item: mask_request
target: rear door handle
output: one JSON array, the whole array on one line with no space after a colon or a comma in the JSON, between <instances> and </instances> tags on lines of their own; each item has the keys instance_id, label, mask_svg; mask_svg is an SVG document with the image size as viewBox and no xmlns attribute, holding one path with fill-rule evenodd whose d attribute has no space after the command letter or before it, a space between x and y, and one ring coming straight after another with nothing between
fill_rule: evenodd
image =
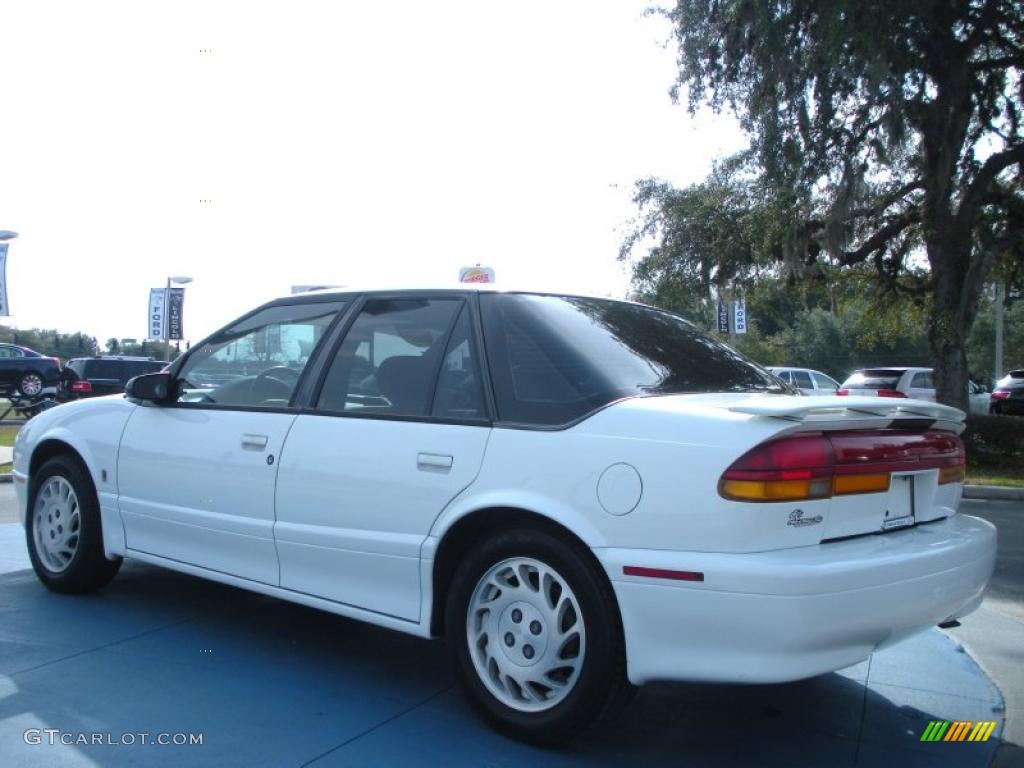
<instances>
[{"instance_id":1,"label":"rear door handle","mask_svg":"<svg viewBox=\"0 0 1024 768\"><path fill-rule=\"evenodd\" d=\"M243 434L241 438L241 444L244 449L259 450L266 448L268 441L268 437L265 435L251 434Z\"/></svg>"},{"instance_id":2,"label":"rear door handle","mask_svg":"<svg viewBox=\"0 0 1024 768\"><path fill-rule=\"evenodd\" d=\"M424 453L420 452L417 457L417 467L424 469L450 469L453 465L453 457L450 455L446 455L430 453Z\"/></svg>"}]
</instances>

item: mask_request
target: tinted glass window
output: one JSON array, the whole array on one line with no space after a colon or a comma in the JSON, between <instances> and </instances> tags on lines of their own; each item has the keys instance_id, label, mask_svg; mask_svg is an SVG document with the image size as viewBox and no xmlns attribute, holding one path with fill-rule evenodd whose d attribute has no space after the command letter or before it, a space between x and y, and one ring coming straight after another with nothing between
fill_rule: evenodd
<instances>
[{"instance_id":1,"label":"tinted glass window","mask_svg":"<svg viewBox=\"0 0 1024 768\"><path fill-rule=\"evenodd\" d=\"M86 370L85 377L91 379L104 379L119 380L122 378L124 366L121 361L96 359L88 361L86 365Z\"/></svg>"},{"instance_id":2,"label":"tinted glass window","mask_svg":"<svg viewBox=\"0 0 1024 768\"><path fill-rule=\"evenodd\" d=\"M792 382L796 387L806 389L813 389L813 384L810 375L805 371L792 371Z\"/></svg>"},{"instance_id":3,"label":"tinted glass window","mask_svg":"<svg viewBox=\"0 0 1024 768\"><path fill-rule=\"evenodd\" d=\"M890 389L895 389L903 372L902 370L884 369L866 369L853 373L841 386L845 388Z\"/></svg>"},{"instance_id":4,"label":"tinted glass window","mask_svg":"<svg viewBox=\"0 0 1024 768\"><path fill-rule=\"evenodd\" d=\"M23 356L20 350L14 348L8 347L0 347L0 358L10 358L21 357Z\"/></svg>"},{"instance_id":5,"label":"tinted glass window","mask_svg":"<svg viewBox=\"0 0 1024 768\"><path fill-rule=\"evenodd\" d=\"M84 371L86 366L87 360L83 359L73 359L68 362L66 366L68 368L76 374L80 378L84 377Z\"/></svg>"},{"instance_id":6,"label":"tinted glass window","mask_svg":"<svg viewBox=\"0 0 1024 768\"><path fill-rule=\"evenodd\" d=\"M480 297L486 340L500 419L508 422L553 425L567 423L621 397L648 394L712 392L783 392L778 380L734 350L697 330L692 324L668 312L620 301L572 297L519 294L485 294Z\"/></svg>"},{"instance_id":7,"label":"tinted glass window","mask_svg":"<svg viewBox=\"0 0 1024 768\"><path fill-rule=\"evenodd\" d=\"M329 370L317 404L320 409L372 415L426 416L430 414L434 390L454 321L463 304L462 299L370 299L365 305L347 333Z\"/></svg>"},{"instance_id":8,"label":"tinted glass window","mask_svg":"<svg viewBox=\"0 0 1024 768\"><path fill-rule=\"evenodd\" d=\"M929 389L934 388L933 378L931 372L921 372L914 374L910 387L917 388L927 388Z\"/></svg>"},{"instance_id":9,"label":"tinted glass window","mask_svg":"<svg viewBox=\"0 0 1024 768\"><path fill-rule=\"evenodd\" d=\"M810 373L819 390L836 390L839 386L837 382L833 380L829 377L819 373Z\"/></svg>"},{"instance_id":10,"label":"tinted glass window","mask_svg":"<svg viewBox=\"0 0 1024 768\"><path fill-rule=\"evenodd\" d=\"M1012 371L996 383L996 387L1002 389L1017 389L1024 388L1024 371Z\"/></svg>"},{"instance_id":11,"label":"tinted glass window","mask_svg":"<svg viewBox=\"0 0 1024 768\"><path fill-rule=\"evenodd\" d=\"M456 419L477 419L485 417L481 382L472 334L469 309L464 306L450 338L438 378L433 404L432 415L439 418Z\"/></svg>"},{"instance_id":12,"label":"tinted glass window","mask_svg":"<svg viewBox=\"0 0 1024 768\"><path fill-rule=\"evenodd\" d=\"M177 377L180 383L179 402L272 407L279 407L288 405L299 378L320 338L343 306L342 302L270 307L243 320L194 349Z\"/></svg>"}]
</instances>

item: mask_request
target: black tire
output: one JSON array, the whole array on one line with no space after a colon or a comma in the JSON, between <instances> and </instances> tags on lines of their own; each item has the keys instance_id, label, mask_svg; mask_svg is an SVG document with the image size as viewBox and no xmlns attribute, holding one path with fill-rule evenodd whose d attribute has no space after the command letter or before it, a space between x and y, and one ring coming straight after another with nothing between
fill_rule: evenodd
<instances>
[{"instance_id":1,"label":"black tire","mask_svg":"<svg viewBox=\"0 0 1024 768\"><path fill-rule=\"evenodd\" d=\"M121 558L108 560L104 553L100 512L96 492L87 470L76 457L65 454L49 459L33 474L29 497L29 511L25 524L27 546L33 568L42 583L55 592L71 594L87 593L100 589L112 580L121 566ZM46 508L37 512L37 502L42 491L51 480L62 478L72 489L78 502L77 542L73 554L61 571L46 564L47 556L40 553L35 533L39 524L48 525L41 515L48 514Z\"/></svg>"},{"instance_id":2,"label":"black tire","mask_svg":"<svg viewBox=\"0 0 1024 768\"><path fill-rule=\"evenodd\" d=\"M18 382L17 387L18 393L25 397L34 397L39 395L45 387L45 383L41 375L33 371L28 371L22 375Z\"/></svg>"},{"instance_id":3,"label":"black tire","mask_svg":"<svg viewBox=\"0 0 1024 768\"><path fill-rule=\"evenodd\" d=\"M515 739L538 745L548 745L571 740L597 721L607 719L616 714L631 688L626 678L624 641L618 607L609 582L590 552L569 537L556 532L532 528L518 528L494 535L473 548L456 571L447 596L445 618L447 640L460 686L477 713L499 731ZM529 558L554 569L565 581L578 601L586 639L582 665L574 686L565 698L545 711L523 712L501 701L483 682L470 654L466 617L477 585L489 569L511 558Z\"/></svg>"}]
</instances>

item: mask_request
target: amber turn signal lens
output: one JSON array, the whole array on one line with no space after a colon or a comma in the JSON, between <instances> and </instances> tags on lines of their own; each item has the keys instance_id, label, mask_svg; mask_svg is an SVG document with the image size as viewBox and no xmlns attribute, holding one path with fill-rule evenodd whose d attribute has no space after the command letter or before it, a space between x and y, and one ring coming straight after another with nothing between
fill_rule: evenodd
<instances>
[{"instance_id":1,"label":"amber turn signal lens","mask_svg":"<svg viewBox=\"0 0 1024 768\"><path fill-rule=\"evenodd\" d=\"M837 495L863 493L882 492L888 491L890 483L890 475L886 472L876 474L854 475L844 475L836 476L833 480L833 494Z\"/></svg>"},{"instance_id":2,"label":"amber turn signal lens","mask_svg":"<svg viewBox=\"0 0 1024 768\"><path fill-rule=\"evenodd\" d=\"M722 480L721 493L724 497L736 500L757 501L787 501L825 498L829 495L830 489L827 478L815 478L811 479L755 481L745 480Z\"/></svg>"},{"instance_id":3,"label":"amber turn signal lens","mask_svg":"<svg viewBox=\"0 0 1024 768\"><path fill-rule=\"evenodd\" d=\"M956 483L962 483L965 479L965 465L954 466L941 468L939 474L939 484Z\"/></svg>"}]
</instances>

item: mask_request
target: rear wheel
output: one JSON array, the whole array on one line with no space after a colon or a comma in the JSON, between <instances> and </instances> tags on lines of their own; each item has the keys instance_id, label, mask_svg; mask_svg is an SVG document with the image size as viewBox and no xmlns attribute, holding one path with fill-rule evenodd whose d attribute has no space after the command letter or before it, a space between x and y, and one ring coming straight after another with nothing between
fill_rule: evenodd
<instances>
[{"instance_id":1,"label":"rear wheel","mask_svg":"<svg viewBox=\"0 0 1024 768\"><path fill-rule=\"evenodd\" d=\"M121 559L110 561L104 555L99 507L95 491L86 469L73 457L65 455L46 460L38 472L34 473L26 523L26 536L31 563L39 579L52 590L64 593L83 593L101 588L115 576L121 564Z\"/></svg>"},{"instance_id":2,"label":"rear wheel","mask_svg":"<svg viewBox=\"0 0 1024 768\"><path fill-rule=\"evenodd\" d=\"M586 550L567 537L539 530L521 529L495 535L470 552L454 576L446 608L446 630L460 685L478 712L496 728L517 739L542 744L567 740L579 734L600 717L614 711L628 689L621 624L611 587Z\"/></svg>"},{"instance_id":3,"label":"rear wheel","mask_svg":"<svg viewBox=\"0 0 1024 768\"><path fill-rule=\"evenodd\" d=\"M43 381L41 376L37 373L31 371L25 373L19 381L17 386L20 394L27 397L33 397L41 393L43 386Z\"/></svg>"}]
</instances>

